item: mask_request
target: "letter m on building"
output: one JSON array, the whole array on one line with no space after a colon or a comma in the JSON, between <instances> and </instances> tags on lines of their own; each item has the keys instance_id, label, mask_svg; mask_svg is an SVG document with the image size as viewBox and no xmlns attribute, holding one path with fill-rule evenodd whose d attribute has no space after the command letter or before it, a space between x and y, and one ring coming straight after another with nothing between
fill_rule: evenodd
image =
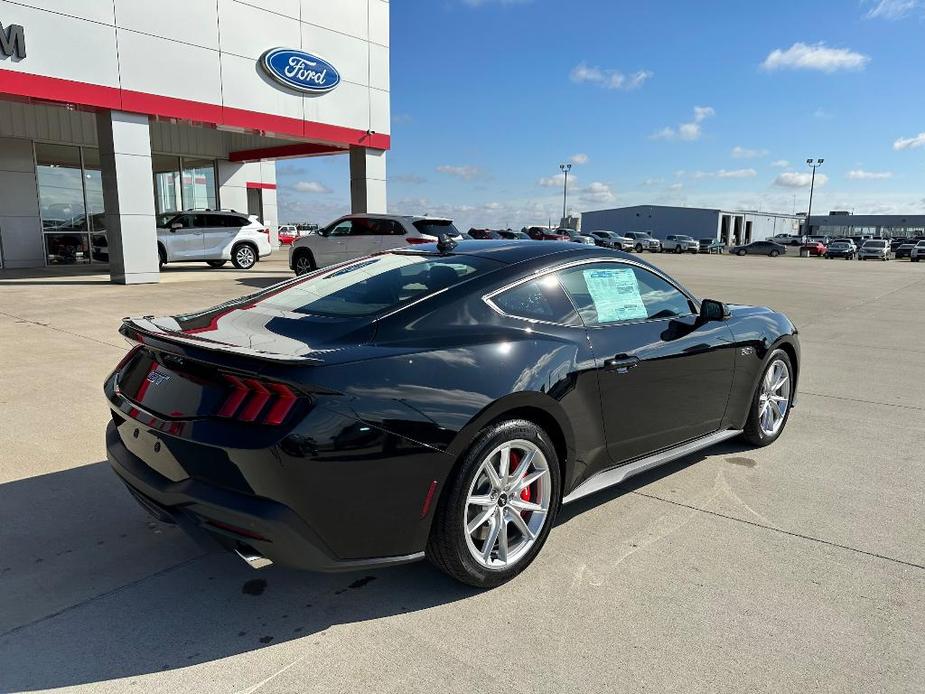
<instances>
[{"instance_id":1,"label":"letter m on building","mask_svg":"<svg viewBox=\"0 0 925 694\"><path fill-rule=\"evenodd\" d=\"M0 25L0 55L7 56L15 56L20 59L26 58L26 48L24 30L21 25L9 25L5 30L1 22Z\"/></svg>"}]
</instances>

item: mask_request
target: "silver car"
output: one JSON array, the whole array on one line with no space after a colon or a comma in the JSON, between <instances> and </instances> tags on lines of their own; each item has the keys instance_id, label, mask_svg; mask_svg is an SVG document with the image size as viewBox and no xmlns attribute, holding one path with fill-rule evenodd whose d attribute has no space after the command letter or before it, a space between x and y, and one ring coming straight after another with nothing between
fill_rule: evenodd
<instances>
[{"instance_id":1,"label":"silver car","mask_svg":"<svg viewBox=\"0 0 925 694\"><path fill-rule=\"evenodd\" d=\"M662 242L654 238L647 232L641 232L631 231L622 234L633 241L635 250L640 253L646 250L652 252L662 252Z\"/></svg>"},{"instance_id":2,"label":"silver car","mask_svg":"<svg viewBox=\"0 0 925 694\"><path fill-rule=\"evenodd\" d=\"M858 253L859 260L866 260L870 258L882 260L884 261L889 260L890 254L890 241L887 239L873 239L865 241Z\"/></svg>"},{"instance_id":3,"label":"silver car","mask_svg":"<svg viewBox=\"0 0 925 694\"><path fill-rule=\"evenodd\" d=\"M662 247L664 251L673 251L676 253L690 252L696 254L699 250L699 242L689 236L683 235L667 235L662 242Z\"/></svg>"},{"instance_id":4,"label":"silver car","mask_svg":"<svg viewBox=\"0 0 925 694\"><path fill-rule=\"evenodd\" d=\"M920 260L925 259L925 240L919 240L916 244L911 251L910 256L910 260L913 262L919 262Z\"/></svg>"},{"instance_id":5,"label":"silver car","mask_svg":"<svg viewBox=\"0 0 925 694\"><path fill-rule=\"evenodd\" d=\"M463 238L451 220L442 218L380 214L351 214L339 218L313 235L297 238L290 247L289 263L292 270L300 276L312 270L403 245L437 242L439 234L445 234L457 240Z\"/></svg>"},{"instance_id":6,"label":"silver car","mask_svg":"<svg viewBox=\"0 0 925 694\"><path fill-rule=\"evenodd\" d=\"M634 247L634 241L628 238L621 236L615 232L604 230L595 230L587 233L596 240L596 244L600 246L626 251L632 251Z\"/></svg>"}]
</instances>

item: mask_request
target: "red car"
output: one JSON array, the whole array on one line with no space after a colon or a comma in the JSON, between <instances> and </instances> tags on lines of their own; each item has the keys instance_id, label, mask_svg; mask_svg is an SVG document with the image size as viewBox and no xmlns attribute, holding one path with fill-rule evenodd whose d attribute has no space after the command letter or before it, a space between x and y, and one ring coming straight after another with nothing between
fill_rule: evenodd
<instances>
[{"instance_id":1,"label":"red car","mask_svg":"<svg viewBox=\"0 0 925 694\"><path fill-rule=\"evenodd\" d=\"M278 234L279 242L281 246L291 245L300 235L296 227L292 225L279 226Z\"/></svg>"},{"instance_id":2,"label":"red car","mask_svg":"<svg viewBox=\"0 0 925 694\"><path fill-rule=\"evenodd\" d=\"M564 234L560 234L544 227L531 227L526 230L526 232L531 239L542 241L548 240L553 241L569 241L570 237Z\"/></svg>"},{"instance_id":3,"label":"red car","mask_svg":"<svg viewBox=\"0 0 925 694\"><path fill-rule=\"evenodd\" d=\"M814 256L824 256L827 251L827 246L820 242L816 241L811 241L803 244L801 248L809 251L809 255Z\"/></svg>"}]
</instances>

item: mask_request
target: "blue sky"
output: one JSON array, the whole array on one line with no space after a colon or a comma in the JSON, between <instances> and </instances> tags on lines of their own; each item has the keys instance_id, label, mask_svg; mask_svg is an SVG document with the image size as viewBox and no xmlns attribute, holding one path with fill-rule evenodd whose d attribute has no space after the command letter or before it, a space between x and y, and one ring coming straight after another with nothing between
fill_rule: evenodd
<instances>
[{"instance_id":1,"label":"blue sky","mask_svg":"<svg viewBox=\"0 0 925 694\"><path fill-rule=\"evenodd\" d=\"M571 161L569 212L645 203L803 212L808 196L807 156L826 158L818 176L813 210L844 209L873 213L925 211L925 0L875 0L748 2L621 2L617 0L396 0L391 3L392 149L388 155L389 207L391 212L451 215L461 226L516 227L558 219L563 201L559 163ZM345 156L280 162L280 219L325 222L349 209L349 174Z\"/></svg>"}]
</instances>

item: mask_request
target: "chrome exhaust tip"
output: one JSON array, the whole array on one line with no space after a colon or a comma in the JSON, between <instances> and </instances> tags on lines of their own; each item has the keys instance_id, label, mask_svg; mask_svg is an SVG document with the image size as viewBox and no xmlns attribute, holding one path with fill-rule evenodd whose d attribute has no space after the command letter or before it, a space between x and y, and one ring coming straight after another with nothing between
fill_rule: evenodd
<instances>
[{"instance_id":1,"label":"chrome exhaust tip","mask_svg":"<svg viewBox=\"0 0 925 694\"><path fill-rule=\"evenodd\" d=\"M253 569L261 569L273 564L272 560L262 555L251 547L240 543L234 548L234 552Z\"/></svg>"}]
</instances>

